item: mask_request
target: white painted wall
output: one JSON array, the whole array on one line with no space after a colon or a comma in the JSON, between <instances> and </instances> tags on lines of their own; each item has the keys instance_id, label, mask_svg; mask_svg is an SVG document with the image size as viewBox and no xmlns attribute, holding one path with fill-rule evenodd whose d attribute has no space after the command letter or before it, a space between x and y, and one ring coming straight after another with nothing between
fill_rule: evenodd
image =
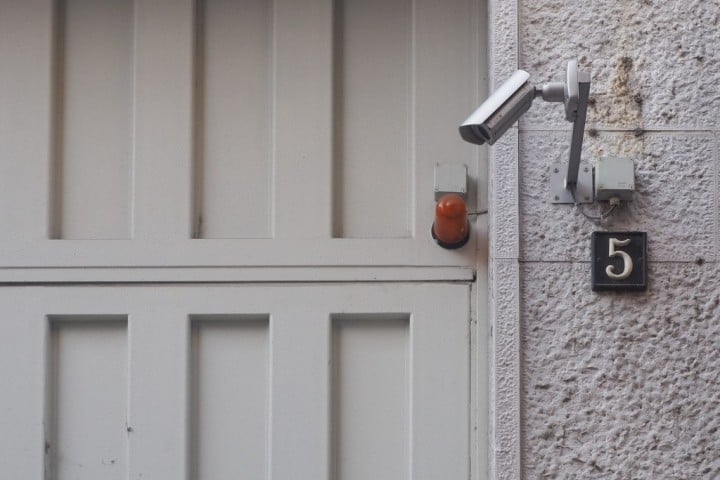
<instances>
[{"instance_id":1,"label":"white painted wall","mask_svg":"<svg viewBox=\"0 0 720 480\"><path fill-rule=\"evenodd\" d=\"M720 54L717 48L719 4L705 1L577 2L519 0L490 2L491 76L496 85L517 68L526 69L538 83L561 78L568 57L577 56L582 66L592 70L591 101L583 156L591 161L602 155L630 156L636 161L636 201L614 214L606 225L593 225L571 207L548 204L545 166L567 156L569 125L564 122L560 105L538 103L491 151L491 272L493 341L492 364L492 426L494 479L540 478L716 478L720 476L720 384L717 377L720 370L720 272L717 267L718 231L718 147L720 119ZM603 229L647 231L650 246L650 281L647 293L623 294L590 292L590 232Z\"/></svg>"}]
</instances>

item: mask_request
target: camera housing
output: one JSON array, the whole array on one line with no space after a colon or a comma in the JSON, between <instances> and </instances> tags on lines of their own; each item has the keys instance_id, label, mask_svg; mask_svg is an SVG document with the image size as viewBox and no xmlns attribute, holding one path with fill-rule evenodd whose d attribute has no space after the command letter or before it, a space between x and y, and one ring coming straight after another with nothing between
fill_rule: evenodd
<instances>
[{"instance_id":1,"label":"camera housing","mask_svg":"<svg viewBox=\"0 0 720 480\"><path fill-rule=\"evenodd\" d=\"M535 88L529 82L530 74L522 70L518 70L505 82L463 122L459 129L461 137L467 142L479 145L486 143L493 145L518 118L528 111L536 94Z\"/></svg>"}]
</instances>

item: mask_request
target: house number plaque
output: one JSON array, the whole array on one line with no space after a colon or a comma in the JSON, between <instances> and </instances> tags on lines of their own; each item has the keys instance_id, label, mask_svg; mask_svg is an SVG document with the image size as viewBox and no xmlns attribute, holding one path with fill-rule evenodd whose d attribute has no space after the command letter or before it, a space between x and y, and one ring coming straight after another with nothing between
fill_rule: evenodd
<instances>
[{"instance_id":1,"label":"house number plaque","mask_svg":"<svg viewBox=\"0 0 720 480\"><path fill-rule=\"evenodd\" d=\"M647 287L647 236L645 232L592 232L592 259L591 263L592 277L592 291L644 291Z\"/></svg>"}]
</instances>

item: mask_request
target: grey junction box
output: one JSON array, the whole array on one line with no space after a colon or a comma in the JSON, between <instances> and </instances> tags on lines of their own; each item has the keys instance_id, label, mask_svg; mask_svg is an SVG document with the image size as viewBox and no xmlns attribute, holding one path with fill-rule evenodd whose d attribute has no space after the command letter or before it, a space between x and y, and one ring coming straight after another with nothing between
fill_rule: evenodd
<instances>
[{"instance_id":1,"label":"grey junction box","mask_svg":"<svg viewBox=\"0 0 720 480\"><path fill-rule=\"evenodd\" d=\"M634 180L634 162L631 158L617 157L605 157L597 159L595 169L595 198L599 201L608 201L611 197L616 197L625 202L632 200L633 193L635 189Z\"/></svg>"}]
</instances>

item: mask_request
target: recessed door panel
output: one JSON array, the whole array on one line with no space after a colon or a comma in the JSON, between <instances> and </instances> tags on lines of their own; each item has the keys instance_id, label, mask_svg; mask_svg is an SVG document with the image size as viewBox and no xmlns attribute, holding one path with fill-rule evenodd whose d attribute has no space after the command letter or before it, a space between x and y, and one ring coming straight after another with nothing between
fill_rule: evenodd
<instances>
[{"instance_id":1,"label":"recessed door panel","mask_svg":"<svg viewBox=\"0 0 720 480\"><path fill-rule=\"evenodd\" d=\"M127 323L125 317L109 315L91 315L69 316L49 316L51 335L48 368L48 404L49 416L46 420L49 428L45 444L50 459L49 468L50 478L57 480L92 480L98 478L124 480L127 476L127 439L126 423L127 401Z\"/></svg>"},{"instance_id":2,"label":"recessed door panel","mask_svg":"<svg viewBox=\"0 0 720 480\"><path fill-rule=\"evenodd\" d=\"M54 237L68 239L130 239L131 177L133 103L133 2L129 0L64 0L57 3L55 51L56 81L54 92L54 186L53 211Z\"/></svg>"},{"instance_id":3,"label":"recessed door panel","mask_svg":"<svg viewBox=\"0 0 720 480\"><path fill-rule=\"evenodd\" d=\"M337 0L335 13L334 98L334 157L335 175L334 236L346 238L369 238L406 237L410 236L412 151L413 61L413 29L412 2L408 0L387 1L383 0Z\"/></svg>"},{"instance_id":4,"label":"recessed door panel","mask_svg":"<svg viewBox=\"0 0 720 480\"><path fill-rule=\"evenodd\" d=\"M332 316L332 376L332 455L333 478L337 480L360 480L368 478L379 480L405 480L409 478L410 408L410 319L408 314L352 314Z\"/></svg>"},{"instance_id":5,"label":"recessed door panel","mask_svg":"<svg viewBox=\"0 0 720 480\"><path fill-rule=\"evenodd\" d=\"M269 356L268 315L192 315L191 320L192 325L191 348L191 438L193 478L207 480L221 480L227 478L267 478Z\"/></svg>"},{"instance_id":6,"label":"recessed door panel","mask_svg":"<svg viewBox=\"0 0 720 480\"><path fill-rule=\"evenodd\" d=\"M22 370L30 385L2 396L0 443L28 457L0 456L0 470L20 479L44 470L50 479L150 477L208 479L247 476L252 478L383 479L467 478L470 443L468 286L460 284L412 285L369 285L169 286L0 288L0 305L8 317L19 311L30 328L17 328L21 322L0 322L3 335L14 335L22 350L0 350L0 360L10 363L26 357L45 361L25 362ZM2 369L3 383L13 382L13 370Z\"/></svg>"},{"instance_id":7,"label":"recessed door panel","mask_svg":"<svg viewBox=\"0 0 720 480\"><path fill-rule=\"evenodd\" d=\"M196 26L196 48L195 127L195 199L196 203L195 238L267 238L271 236L272 170L271 149L272 35L271 2L264 0L203 0L198 2Z\"/></svg>"}]
</instances>

